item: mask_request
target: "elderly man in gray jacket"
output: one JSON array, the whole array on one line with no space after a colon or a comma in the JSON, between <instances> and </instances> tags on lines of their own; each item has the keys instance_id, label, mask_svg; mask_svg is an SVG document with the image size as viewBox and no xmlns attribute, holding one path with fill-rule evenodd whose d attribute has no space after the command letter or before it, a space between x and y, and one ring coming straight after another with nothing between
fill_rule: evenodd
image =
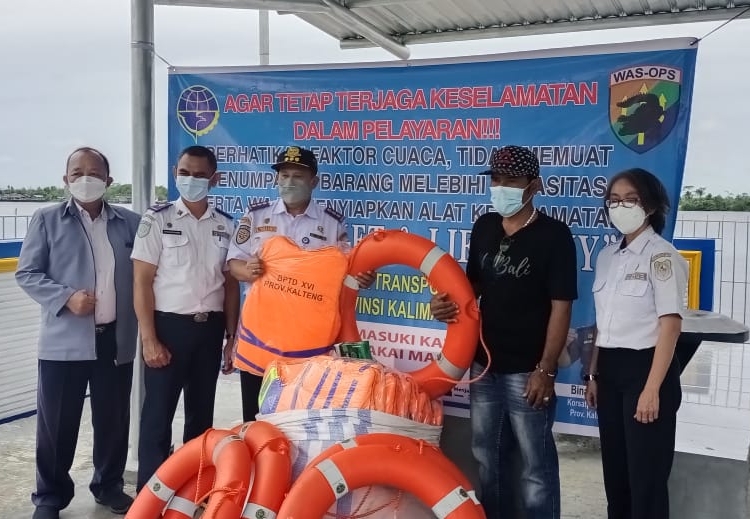
<instances>
[{"instance_id":1,"label":"elderly man in gray jacket","mask_svg":"<svg viewBox=\"0 0 750 519\"><path fill-rule=\"evenodd\" d=\"M137 323L133 305L133 270L130 256L140 217L134 212L107 204L102 198L112 181L106 156L91 148L79 148L69 156L64 180L71 194L71 200L38 210L31 220L20 254L16 279L20 287L42 307L38 357L37 446L36 451L36 489L31 498L36 507L32 519L58 519L60 510L68 506L74 495L74 483L69 475L74 456L87 386L89 387L94 435L93 455L94 473L89 487L96 501L118 514L127 513L133 499L123 492L123 475L128 451L129 407L136 342Z\"/></svg>"}]
</instances>

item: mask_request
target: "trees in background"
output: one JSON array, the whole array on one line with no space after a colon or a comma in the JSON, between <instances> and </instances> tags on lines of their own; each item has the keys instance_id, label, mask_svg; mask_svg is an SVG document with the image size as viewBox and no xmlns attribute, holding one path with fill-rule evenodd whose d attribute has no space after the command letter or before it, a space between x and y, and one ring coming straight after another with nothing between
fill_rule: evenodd
<instances>
[{"instance_id":1,"label":"trees in background","mask_svg":"<svg viewBox=\"0 0 750 519\"><path fill-rule=\"evenodd\" d=\"M53 201L65 199L66 195L64 188L55 186L51 186L34 188L16 188L12 186L8 186L4 189L0 190L0 200L15 201ZM125 184L113 183L108 189L105 198L111 201L125 203L130 203L132 195L132 184ZM155 186L155 199L161 201L167 199L167 188L163 186Z\"/></svg>"},{"instance_id":2,"label":"trees in background","mask_svg":"<svg viewBox=\"0 0 750 519\"><path fill-rule=\"evenodd\" d=\"M701 187L696 187L688 185L683 187L682 193L679 203L679 209L687 211L750 211L750 194L746 193L738 194L715 195L707 192L705 188Z\"/></svg>"}]
</instances>

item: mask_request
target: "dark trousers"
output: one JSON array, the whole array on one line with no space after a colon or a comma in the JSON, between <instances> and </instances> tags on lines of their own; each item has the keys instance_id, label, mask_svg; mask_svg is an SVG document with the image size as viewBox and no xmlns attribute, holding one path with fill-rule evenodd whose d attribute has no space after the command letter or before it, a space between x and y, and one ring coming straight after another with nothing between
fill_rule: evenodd
<instances>
[{"instance_id":1,"label":"dark trousers","mask_svg":"<svg viewBox=\"0 0 750 519\"><path fill-rule=\"evenodd\" d=\"M36 472L36 490L32 495L32 502L37 506L49 506L59 509L67 507L74 495L74 483L69 474L75 453L87 386L89 387L93 430L93 459L94 473L89 487L94 496L101 497L123 489L123 475L127 458L133 364L115 365L117 348L114 323L104 327L96 337L96 361L58 361L38 360Z\"/></svg>"},{"instance_id":2,"label":"dark trousers","mask_svg":"<svg viewBox=\"0 0 750 519\"><path fill-rule=\"evenodd\" d=\"M262 377L245 371L240 371L242 408L243 412L243 422L254 421L256 416L259 412L259 405L258 401L262 383Z\"/></svg>"},{"instance_id":3,"label":"dark trousers","mask_svg":"<svg viewBox=\"0 0 750 519\"><path fill-rule=\"evenodd\" d=\"M680 371L676 358L671 364L660 389L658 419L652 423L643 424L635 420L637 404L650 370L655 348L643 350L599 348L598 415L605 489L608 503L608 519L669 519L668 481L674 456L676 421L676 414L681 402Z\"/></svg>"},{"instance_id":4,"label":"dark trousers","mask_svg":"<svg viewBox=\"0 0 750 519\"><path fill-rule=\"evenodd\" d=\"M225 327L224 314L220 312L211 312L206 322L196 322L187 316L156 312L155 317L156 336L171 352L171 361L166 367L158 368L145 367L144 374L145 395L141 414L138 465L137 490L141 489L169 455L172 438L172 423L181 393L184 391L185 424L183 434L183 444L199 436L213 425L214 406L217 381L222 359L222 346Z\"/></svg>"}]
</instances>

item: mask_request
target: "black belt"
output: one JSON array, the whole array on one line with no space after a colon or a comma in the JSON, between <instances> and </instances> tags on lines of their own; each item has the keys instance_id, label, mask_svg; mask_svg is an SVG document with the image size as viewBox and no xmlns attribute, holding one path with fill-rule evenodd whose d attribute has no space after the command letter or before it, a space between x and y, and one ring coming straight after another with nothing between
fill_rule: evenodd
<instances>
[{"instance_id":1,"label":"black belt","mask_svg":"<svg viewBox=\"0 0 750 519\"><path fill-rule=\"evenodd\" d=\"M114 321L109 323L103 324L99 324L95 325L95 334L99 335L104 333L110 329L114 329L116 322Z\"/></svg>"},{"instance_id":2,"label":"black belt","mask_svg":"<svg viewBox=\"0 0 750 519\"><path fill-rule=\"evenodd\" d=\"M206 322L213 316L218 316L223 312L217 312L213 311L209 312L202 312L191 314L180 314L168 312L156 311L155 314L166 317L180 319L184 320L198 323L202 323Z\"/></svg>"}]
</instances>

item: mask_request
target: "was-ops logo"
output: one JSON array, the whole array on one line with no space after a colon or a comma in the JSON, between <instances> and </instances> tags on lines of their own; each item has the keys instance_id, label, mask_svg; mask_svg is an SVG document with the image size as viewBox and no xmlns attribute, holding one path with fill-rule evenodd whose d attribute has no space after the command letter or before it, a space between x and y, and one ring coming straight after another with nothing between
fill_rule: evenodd
<instances>
[{"instance_id":1,"label":"was-ops logo","mask_svg":"<svg viewBox=\"0 0 750 519\"><path fill-rule=\"evenodd\" d=\"M682 74L681 70L673 67L657 65L647 65L620 69L610 74L609 103L611 128L617 137L625 146L638 153L644 153L654 148L666 138L674 127L678 116L680 101Z\"/></svg>"}]
</instances>

